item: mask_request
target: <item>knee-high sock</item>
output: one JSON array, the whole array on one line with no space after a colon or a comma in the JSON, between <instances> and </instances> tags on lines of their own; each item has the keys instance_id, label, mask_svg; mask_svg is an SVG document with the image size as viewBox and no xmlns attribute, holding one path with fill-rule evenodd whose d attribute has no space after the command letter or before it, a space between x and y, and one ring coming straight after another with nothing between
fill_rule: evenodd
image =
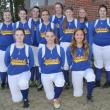
<instances>
[{"instance_id":1,"label":"knee-high sock","mask_svg":"<svg viewBox=\"0 0 110 110\"><path fill-rule=\"evenodd\" d=\"M35 71L34 67L32 67L31 72L31 76L30 80L33 81L34 81Z\"/></svg>"},{"instance_id":2,"label":"knee-high sock","mask_svg":"<svg viewBox=\"0 0 110 110\"><path fill-rule=\"evenodd\" d=\"M110 84L110 71L106 71L106 78L107 82L109 82Z\"/></svg>"},{"instance_id":3,"label":"knee-high sock","mask_svg":"<svg viewBox=\"0 0 110 110\"><path fill-rule=\"evenodd\" d=\"M69 83L69 70L63 70L64 78L66 83Z\"/></svg>"},{"instance_id":4,"label":"knee-high sock","mask_svg":"<svg viewBox=\"0 0 110 110\"><path fill-rule=\"evenodd\" d=\"M40 77L39 68L37 65L35 68L35 80L39 80L40 82Z\"/></svg>"},{"instance_id":5,"label":"knee-high sock","mask_svg":"<svg viewBox=\"0 0 110 110\"><path fill-rule=\"evenodd\" d=\"M94 87L94 82L87 82L87 96L92 96L93 91Z\"/></svg>"},{"instance_id":6,"label":"knee-high sock","mask_svg":"<svg viewBox=\"0 0 110 110\"><path fill-rule=\"evenodd\" d=\"M97 69L95 69L96 77L96 81L100 81L101 79L102 73L102 69L95 68Z\"/></svg>"},{"instance_id":7,"label":"knee-high sock","mask_svg":"<svg viewBox=\"0 0 110 110\"><path fill-rule=\"evenodd\" d=\"M2 83L6 84L4 83L6 83L7 73L8 72L0 72L1 79Z\"/></svg>"},{"instance_id":8,"label":"knee-high sock","mask_svg":"<svg viewBox=\"0 0 110 110\"><path fill-rule=\"evenodd\" d=\"M55 99L59 98L63 90L63 87L57 87L55 86L54 90L55 94L54 99Z\"/></svg>"},{"instance_id":9,"label":"knee-high sock","mask_svg":"<svg viewBox=\"0 0 110 110\"><path fill-rule=\"evenodd\" d=\"M21 90L22 95L23 97L23 101L27 101L28 99L28 95L29 89L24 89L26 90Z\"/></svg>"}]
</instances>

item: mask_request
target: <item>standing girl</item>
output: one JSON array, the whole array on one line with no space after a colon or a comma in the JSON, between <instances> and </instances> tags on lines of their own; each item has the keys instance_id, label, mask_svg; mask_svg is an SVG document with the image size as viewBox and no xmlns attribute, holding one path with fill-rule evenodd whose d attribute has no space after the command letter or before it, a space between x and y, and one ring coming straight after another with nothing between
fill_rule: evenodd
<instances>
[{"instance_id":1,"label":"standing girl","mask_svg":"<svg viewBox=\"0 0 110 110\"><path fill-rule=\"evenodd\" d=\"M19 18L20 20L15 23L14 26L14 30L18 29L16 28L20 28L24 29L25 33L25 37L26 36L24 40L24 44L25 43L29 45L33 45L33 40L31 28L31 22L30 24L27 20L27 10L23 8L21 8L18 13Z\"/></svg>"},{"instance_id":2,"label":"standing girl","mask_svg":"<svg viewBox=\"0 0 110 110\"><path fill-rule=\"evenodd\" d=\"M11 93L13 102L18 102L22 101L24 102L23 107L27 108L28 107L29 107L28 95L29 89L29 82L31 74L30 71L32 67L34 64L34 60L33 53L31 47L27 46L29 45L24 44L23 39L24 41L25 35L25 33L23 29L19 28L17 30L16 28L15 35L15 43L8 47L5 54L5 63L8 68L8 72L7 70L8 76L8 80L9 86Z\"/></svg>"},{"instance_id":3,"label":"standing girl","mask_svg":"<svg viewBox=\"0 0 110 110\"><path fill-rule=\"evenodd\" d=\"M6 49L10 44L14 42L13 35L13 26L11 12L7 10L6 9L3 13L3 23L0 23L0 69L1 83L1 87L4 88L5 88L6 84L7 72L7 67L5 66L4 59Z\"/></svg>"},{"instance_id":4,"label":"standing girl","mask_svg":"<svg viewBox=\"0 0 110 110\"><path fill-rule=\"evenodd\" d=\"M48 31L47 33L46 31L46 36L45 38L47 42L47 44L43 46L43 47L39 49L38 54L39 63L41 70L41 78L45 93L46 93L46 96L48 100L52 100L55 108L60 108L60 105L59 98L62 92L64 84L65 80L64 82L64 77L62 71L62 69L60 69L64 66L64 62L65 58L63 47L62 49L59 45L56 44L56 36L54 32L52 31Z\"/></svg>"},{"instance_id":5,"label":"standing girl","mask_svg":"<svg viewBox=\"0 0 110 110\"><path fill-rule=\"evenodd\" d=\"M92 39L93 37L93 49L94 63L96 70L95 69L96 76L96 80L95 87L99 87L101 86L100 82L101 84L101 78L103 66L105 68L106 74L106 81L104 85L102 86L105 88L110 87L110 55L109 57L110 53L110 19L108 18L107 17L107 7L104 5L100 5L99 8L99 14L100 18L96 20L91 24L90 29L90 35Z\"/></svg>"},{"instance_id":6,"label":"standing girl","mask_svg":"<svg viewBox=\"0 0 110 110\"><path fill-rule=\"evenodd\" d=\"M37 53L38 49L38 42L36 38L37 38L36 35L36 30L39 28L37 28L40 23L41 23L40 14L40 8L36 6L34 6L31 10L31 18L29 18L28 23L31 25L32 29L31 27L32 32L33 42L32 48L34 55L35 64L33 68L32 69L31 73L30 86L37 85L35 86L39 87L40 82L39 84L40 77L38 67L38 57L36 57L36 55L38 52Z\"/></svg>"},{"instance_id":7,"label":"standing girl","mask_svg":"<svg viewBox=\"0 0 110 110\"><path fill-rule=\"evenodd\" d=\"M60 27L60 36L61 36L60 40L60 44L63 49L64 47L65 54L66 52L66 51L72 40L73 34L76 27L75 28L75 24L73 16L73 9L71 7L67 7L65 11L65 14L66 16L63 22ZM65 62L63 70L64 75L66 83L65 84L65 85L68 90L69 86L69 66L68 65L66 55L65 57Z\"/></svg>"},{"instance_id":8,"label":"standing girl","mask_svg":"<svg viewBox=\"0 0 110 110\"><path fill-rule=\"evenodd\" d=\"M84 77L87 81L87 97L88 101L92 101L92 94L94 85L95 77L93 70L91 67L90 63L91 57L91 49L88 44L86 40L86 37L84 31L80 29L76 29L74 33L74 37L72 43L70 47L68 47L66 54L67 54L67 58L69 66L72 72L72 81L73 87L74 89L73 94L75 97L79 97L82 96L83 92L83 79Z\"/></svg>"},{"instance_id":9,"label":"standing girl","mask_svg":"<svg viewBox=\"0 0 110 110\"><path fill-rule=\"evenodd\" d=\"M55 15L50 16L50 22L52 22L56 25L58 33L57 34L58 38L60 38L60 25L63 21L65 17L63 14L63 6L60 2L56 2L54 7L55 13Z\"/></svg>"}]
</instances>

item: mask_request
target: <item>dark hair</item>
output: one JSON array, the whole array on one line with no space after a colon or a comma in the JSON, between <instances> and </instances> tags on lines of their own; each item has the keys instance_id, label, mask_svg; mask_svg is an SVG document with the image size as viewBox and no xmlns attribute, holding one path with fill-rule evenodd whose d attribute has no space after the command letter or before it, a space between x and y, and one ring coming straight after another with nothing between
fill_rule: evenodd
<instances>
[{"instance_id":1,"label":"dark hair","mask_svg":"<svg viewBox=\"0 0 110 110\"><path fill-rule=\"evenodd\" d=\"M17 28L14 33L14 34L18 31L22 31L25 36L25 32L23 28Z\"/></svg>"},{"instance_id":2,"label":"dark hair","mask_svg":"<svg viewBox=\"0 0 110 110\"><path fill-rule=\"evenodd\" d=\"M55 6L58 5L60 5L63 11L64 8L62 3L61 2L57 2L56 1Z\"/></svg>"},{"instance_id":3,"label":"dark hair","mask_svg":"<svg viewBox=\"0 0 110 110\"><path fill-rule=\"evenodd\" d=\"M101 8L105 8L107 13L108 11L108 9L106 5L103 4L99 6L98 11L98 13Z\"/></svg>"},{"instance_id":4,"label":"dark hair","mask_svg":"<svg viewBox=\"0 0 110 110\"><path fill-rule=\"evenodd\" d=\"M19 9L18 13L20 13L20 11L25 11L26 13L27 14L28 14L27 10L23 7Z\"/></svg>"},{"instance_id":5,"label":"dark hair","mask_svg":"<svg viewBox=\"0 0 110 110\"><path fill-rule=\"evenodd\" d=\"M49 15L50 17L50 13L48 9L42 9L41 14L46 11Z\"/></svg>"},{"instance_id":6,"label":"dark hair","mask_svg":"<svg viewBox=\"0 0 110 110\"><path fill-rule=\"evenodd\" d=\"M73 36L76 36L75 35L78 31L82 31L84 36L83 42L84 54L85 58L87 58L89 53L89 44L88 44L86 39L86 35L84 31L85 30L80 29L76 29L74 32ZM76 42L75 37L73 37L73 40L71 44L71 52L74 57L76 57L76 52L77 46Z\"/></svg>"},{"instance_id":7,"label":"dark hair","mask_svg":"<svg viewBox=\"0 0 110 110\"><path fill-rule=\"evenodd\" d=\"M3 11L3 15L4 17L4 13L8 13L7 12L11 14L12 17L12 14L10 10L6 9ZM3 18L1 19L5 20Z\"/></svg>"},{"instance_id":8,"label":"dark hair","mask_svg":"<svg viewBox=\"0 0 110 110\"><path fill-rule=\"evenodd\" d=\"M31 11L34 9L38 9L39 11L39 16L38 16L40 19L40 8L37 6L33 6L35 7L32 7Z\"/></svg>"},{"instance_id":9,"label":"dark hair","mask_svg":"<svg viewBox=\"0 0 110 110\"><path fill-rule=\"evenodd\" d=\"M45 33L50 32L52 33L56 36L55 39L54 43L57 44L58 44L59 40L58 42L58 38L54 30L50 29L52 30L49 30Z\"/></svg>"},{"instance_id":10,"label":"dark hair","mask_svg":"<svg viewBox=\"0 0 110 110\"><path fill-rule=\"evenodd\" d=\"M67 17L65 17L63 21L63 25L62 23L63 29L66 29L68 21L67 22ZM73 11L73 8L71 7L66 7L65 9L66 10L64 11L69 10Z\"/></svg>"}]
</instances>

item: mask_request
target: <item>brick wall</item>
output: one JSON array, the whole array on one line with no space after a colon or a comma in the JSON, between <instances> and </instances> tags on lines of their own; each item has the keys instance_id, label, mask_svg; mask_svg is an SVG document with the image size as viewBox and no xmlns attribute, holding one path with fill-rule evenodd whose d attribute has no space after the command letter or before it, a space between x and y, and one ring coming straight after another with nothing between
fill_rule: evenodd
<instances>
[{"instance_id":1,"label":"brick wall","mask_svg":"<svg viewBox=\"0 0 110 110\"><path fill-rule=\"evenodd\" d=\"M107 5L108 9L109 7L108 12L108 16L110 16L110 0L65 0L65 4L68 5L72 5L74 9L75 13L75 17L76 16L77 10L79 7L84 7L86 10L88 14L88 18L89 20L94 19L97 17L98 17L98 7L100 4L104 4Z\"/></svg>"}]
</instances>

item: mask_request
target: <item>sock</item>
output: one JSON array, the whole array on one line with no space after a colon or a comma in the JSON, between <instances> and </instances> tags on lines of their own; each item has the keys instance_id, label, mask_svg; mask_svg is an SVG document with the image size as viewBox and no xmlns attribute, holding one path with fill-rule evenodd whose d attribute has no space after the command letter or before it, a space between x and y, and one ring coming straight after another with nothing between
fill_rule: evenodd
<instances>
[{"instance_id":1,"label":"sock","mask_svg":"<svg viewBox=\"0 0 110 110\"><path fill-rule=\"evenodd\" d=\"M6 84L7 72L0 72L1 79L2 83Z\"/></svg>"},{"instance_id":2,"label":"sock","mask_svg":"<svg viewBox=\"0 0 110 110\"><path fill-rule=\"evenodd\" d=\"M21 90L22 95L23 97L23 101L27 101L28 99L28 95L29 89L24 89L26 90Z\"/></svg>"},{"instance_id":3,"label":"sock","mask_svg":"<svg viewBox=\"0 0 110 110\"><path fill-rule=\"evenodd\" d=\"M60 98L59 97L61 94L63 90L63 87L56 87L55 85L54 90L55 94L54 99Z\"/></svg>"},{"instance_id":4,"label":"sock","mask_svg":"<svg viewBox=\"0 0 110 110\"><path fill-rule=\"evenodd\" d=\"M92 96L92 94L94 87L94 82L87 82L87 96Z\"/></svg>"},{"instance_id":5,"label":"sock","mask_svg":"<svg viewBox=\"0 0 110 110\"><path fill-rule=\"evenodd\" d=\"M35 73L36 77L35 75L35 80L40 80L40 78L39 67L37 65L35 68Z\"/></svg>"},{"instance_id":6,"label":"sock","mask_svg":"<svg viewBox=\"0 0 110 110\"><path fill-rule=\"evenodd\" d=\"M63 71L65 82L69 84L69 70L63 70Z\"/></svg>"},{"instance_id":7,"label":"sock","mask_svg":"<svg viewBox=\"0 0 110 110\"><path fill-rule=\"evenodd\" d=\"M35 70L33 66L32 68L31 71L31 76L30 80L33 81L34 81Z\"/></svg>"},{"instance_id":8,"label":"sock","mask_svg":"<svg viewBox=\"0 0 110 110\"><path fill-rule=\"evenodd\" d=\"M102 69L100 69L96 68L95 73L96 71L96 81L100 81L101 79L102 73Z\"/></svg>"},{"instance_id":9,"label":"sock","mask_svg":"<svg viewBox=\"0 0 110 110\"><path fill-rule=\"evenodd\" d=\"M107 82L109 82L110 84L110 71L106 71L106 78Z\"/></svg>"}]
</instances>

